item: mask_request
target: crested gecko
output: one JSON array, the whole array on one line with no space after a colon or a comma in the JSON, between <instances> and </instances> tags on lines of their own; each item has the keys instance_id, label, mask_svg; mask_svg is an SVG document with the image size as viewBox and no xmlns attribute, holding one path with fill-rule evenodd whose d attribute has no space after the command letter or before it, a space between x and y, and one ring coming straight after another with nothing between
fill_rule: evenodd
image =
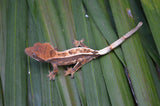
<instances>
[{"instance_id":1,"label":"crested gecko","mask_svg":"<svg viewBox=\"0 0 160 106\"><path fill-rule=\"evenodd\" d=\"M108 53L118 46L122 43L134 33L141 27L143 23L141 22L139 22L138 25L127 33L117 40L110 45L100 50L94 50L90 48L87 47L83 42L83 40L79 41L75 40L74 41L73 43L75 47L64 51L57 51L57 49L52 47L53 46L49 43L41 43L39 42L35 43L33 47L29 47L25 49L25 53L32 58L38 61L51 63L54 69L53 71L49 72L48 76L50 80L54 80L56 75L58 71L58 70L57 66L66 65L76 64L75 65L73 68L68 68L66 72L65 70L65 76L70 75L71 75L71 78L73 78L75 72L85 64L98 57L104 55Z\"/></svg>"}]
</instances>

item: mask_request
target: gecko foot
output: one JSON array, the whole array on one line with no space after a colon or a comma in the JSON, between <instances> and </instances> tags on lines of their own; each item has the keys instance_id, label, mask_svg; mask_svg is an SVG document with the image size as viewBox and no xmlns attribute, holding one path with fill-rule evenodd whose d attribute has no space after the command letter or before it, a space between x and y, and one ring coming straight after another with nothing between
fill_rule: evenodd
<instances>
[{"instance_id":1,"label":"gecko foot","mask_svg":"<svg viewBox=\"0 0 160 106\"><path fill-rule=\"evenodd\" d=\"M49 80L55 80L56 73L53 71L50 72L50 70L48 75L47 75L49 78Z\"/></svg>"},{"instance_id":2,"label":"gecko foot","mask_svg":"<svg viewBox=\"0 0 160 106\"><path fill-rule=\"evenodd\" d=\"M83 39L79 41L74 39L73 44L75 47L80 47L78 46L83 47L88 47L83 43L84 39Z\"/></svg>"},{"instance_id":3,"label":"gecko foot","mask_svg":"<svg viewBox=\"0 0 160 106\"><path fill-rule=\"evenodd\" d=\"M75 71L73 71L73 68L68 68L66 72L65 70L65 75L63 76L71 75L71 78L75 77L74 76Z\"/></svg>"}]
</instances>

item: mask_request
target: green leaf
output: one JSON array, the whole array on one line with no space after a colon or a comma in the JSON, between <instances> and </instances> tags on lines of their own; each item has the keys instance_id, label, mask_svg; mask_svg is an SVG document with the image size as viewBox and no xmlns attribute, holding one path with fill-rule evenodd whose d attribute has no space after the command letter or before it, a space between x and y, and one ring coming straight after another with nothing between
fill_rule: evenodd
<instances>
[{"instance_id":1,"label":"green leaf","mask_svg":"<svg viewBox=\"0 0 160 106\"><path fill-rule=\"evenodd\" d=\"M5 70L5 61L6 55L5 57L6 49L6 3L5 1L1 1L0 6L0 106L4 106L4 86Z\"/></svg>"},{"instance_id":2,"label":"green leaf","mask_svg":"<svg viewBox=\"0 0 160 106\"><path fill-rule=\"evenodd\" d=\"M8 0L6 5L10 6L9 7L6 12L7 19L7 26L6 45L6 54L5 73L5 85L4 90L5 94L4 95L4 99L5 105L10 106L24 106L28 104L26 104L27 94L27 76L26 60L26 56L24 52L24 51L26 44L25 44L27 32L27 5L25 0Z\"/></svg>"},{"instance_id":3,"label":"green leaf","mask_svg":"<svg viewBox=\"0 0 160 106\"><path fill-rule=\"evenodd\" d=\"M2 83L1 81L1 83L4 90L4 86L5 72L5 66L6 54L5 56L6 52L6 25L7 27L6 22L6 1L4 0L5 1L1 1L0 6L0 73Z\"/></svg>"},{"instance_id":4,"label":"green leaf","mask_svg":"<svg viewBox=\"0 0 160 106\"><path fill-rule=\"evenodd\" d=\"M144 10L147 20L149 24L149 26L153 35L153 37L155 41L159 54L160 54L160 35L159 37L160 29L159 31L160 25L160 19L159 21L160 17L160 1L158 0L141 0L142 6Z\"/></svg>"},{"instance_id":5,"label":"green leaf","mask_svg":"<svg viewBox=\"0 0 160 106\"><path fill-rule=\"evenodd\" d=\"M141 7L140 3L139 5L138 3L140 2L136 2L132 0L130 0L131 8L132 12L131 10L131 14L135 17L134 18L137 23L140 21L144 22L143 23L143 24L142 28L139 30L140 36L141 34L140 39L141 41L143 46L147 51L154 61L160 66L160 57L155 43L150 29L148 25L147 21L144 15L143 16L143 11L140 11Z\"/></svg>"},{"instance_id":6,"label":"green leaf","mask_svg":"<svg viewBox=\"0 0 160 106\"><path fill-rule=\"evenodd\" d=\"M157 105L160 103L155 86L151 75L149 66L147 62L146 56L144 50L140 41L138 32L136 33L124 43L123 42L122 47L127 66L130 76L135 92L138 102L139 105ZM130 13L131 11L128 0L121 0L118 2L114 0L110 0L110 3L113 14L114 13L113 15L118 33L119 36L123 36L122 35L136 25L134 23L134 16ZM146 100L147 97L147 102ZM123 24L123 28L122 26Z\"/></svg>"},{"instance_id":7,"label":"green leaf","mask_svg":"<svg viewBox=\"0 0 160 106\"><path fill-rule=\"evenodd\" d=\"M0 105L3 106L4 106L4 100L3 91L2 85L1 81L2 83L1 77L0 75Z\"/></svg>"},{"instance_id":8,"label":"green leaf","mask_svg":"<svg viewBox=\"0 0 160 106\"><path fill-rule=\"evenodd\" d=\"M149 61L147 61L150 68L150 71L152 75L152 77L154 81L154 83L156 87L157 91L159 95L160 98L160 80L156 71L155 66L152 60L150 59L153 59L156 64L158 64L160 67L160 57L157 49L152 35L147 22L145 16L143 15L143 11L140 11L141 5L137 3L140 3L138 2L137 2L130 0L131 7L132 13L134 17L135 21L140 22L138 21L142 21L143 23L142 29L141 27L139 31L139 32L141 36L140 35L140 39L144 48L144 51L145 49L147 53L146 54L147 60Z\"/></svg>"}]
</instances>

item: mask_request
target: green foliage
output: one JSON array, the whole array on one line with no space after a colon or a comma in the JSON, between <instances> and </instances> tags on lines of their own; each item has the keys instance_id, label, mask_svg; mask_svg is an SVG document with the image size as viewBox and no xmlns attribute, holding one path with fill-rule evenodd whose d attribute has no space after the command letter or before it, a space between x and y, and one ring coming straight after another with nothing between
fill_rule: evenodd
<instances>
[{"instance_id":1,"label":"green foliage","mask_svg":"<svg viewBox=\"0 0 160 106\"><path fill-rule=\"evenodd\" d=\"M107 1L105 0L0 0L0 76L0 106L42 106L40 105L50 106L54 105L57 106L65 105L63 106L85 106L89 105L94 106L123 105L135 105L136 101L140 105L150 106L151 105L160 105L160 78L158 68L160 65L160 57L159 55L160 45L158 32L160 27L159 21L160 11L159 13L160 3L158 0L143 0L139 1L135 0L118 0L120 1L112 0ZM29 57L24 53L24 49L29 46L31 46L36 42L48 42L50 43L59 50L65 50L73 47L71 42L75 39L80 40L84 38L84 43L89 47L97 50L106 47L133 28L139 21L143 21L143 27L119 47L110 53L86 64L76 73L74 79L72 79L68 76L64 77L64 72L67 67L60 66L58 75L54 81L50 81L46 74L53 68L47 63L41 63L34 60ZM133 88L131 89L126 76L128 76L132 82ZM129 75L125 75L126 68L128 71ZM134 97L132 90L134 90Z\"/></svg>"}]
</instances>

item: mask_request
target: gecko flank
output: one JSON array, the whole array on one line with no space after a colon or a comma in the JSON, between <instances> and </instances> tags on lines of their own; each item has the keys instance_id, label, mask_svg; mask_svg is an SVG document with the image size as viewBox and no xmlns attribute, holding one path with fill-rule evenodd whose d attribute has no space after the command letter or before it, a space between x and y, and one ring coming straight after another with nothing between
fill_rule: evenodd
<instances>
[{"instance_id":1,"label":"gecko flank","mask_svg":"<svg viewBox=\"0 0 160 106\"><path fill-rule=\"evenodd\" d=\"M25 49L25 53L32 58L38 61L51 63L54 69L53 71L49 72L49 74L48 76L50 80L54 80L56 75L58 71L58 67L56 66L67 65L75 64L76 65L72 68L68 68L66 72L65 70L65 76L67 75L71 75L72 79L73 77L75 72L85 64L91 61L91 60L96 58L102 55L104 55L108 53L118 46L122 43L134 33L141 27L143 23L141 22L139 22L137 26L130 31L114 42L111 45L104 48L100 50L94 50L90 48L87 47L83 42L83 40L79 41L75 40L74 41L73 43L75 47L64 51L58 51L54 48L53 48L51 44L47 43L40 43L38 42L33 45L33 47L29 47Z\"/></svg>"}]
</instances>

